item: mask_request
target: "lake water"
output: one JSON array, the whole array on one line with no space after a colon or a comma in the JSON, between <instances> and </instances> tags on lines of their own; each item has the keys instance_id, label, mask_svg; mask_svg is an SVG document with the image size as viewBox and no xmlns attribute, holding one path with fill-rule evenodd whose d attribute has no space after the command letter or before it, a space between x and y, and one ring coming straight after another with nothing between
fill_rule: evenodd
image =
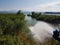
<instances>
[{"instance_id":1,"label":"lake water","mask_svg":"<svg viewBox=\"0 0 60 45\"><path fill-rule=\"evenodd\" d=\"M25 19L27 22L28 26L33 26L37 23L42 21L40 21L36 20L36 19L29 16L25 15ZM60 28L60 24L54 24L48 23L55 28L55 29ZM44 21L43 20L43 22L44 22ZM46 21L46 23L47 23L47 22Z\"/></svg>"},{"instance_id":2,"label":"lake water","mask_svg":"<svg viewBox=\"0 0 60 45\"><path fill-rule=\"evenodd\" d=\"M26 20L28 25L30 26L34 26L38 21L35 19L31 17L26 15L25 17L25 21Z\"/></svg>"},{"instance_id":3,"label":"lake water","mask_svg":"<svg viewBox=\"0 0 60 45\"><path fill-rule=\"evenodd\" d=\"M39 21L31 17L26 15L25 18L26 22L27 20L28 27L33 35L33 37L36 41L37 42L41 42L42 43L46 41L48 39L54 38L52 37L53 35L53 31L57 29L58 31L60 26L58 25L60 24L51 24L43 21Z\"/></svg>"}]
</instances>

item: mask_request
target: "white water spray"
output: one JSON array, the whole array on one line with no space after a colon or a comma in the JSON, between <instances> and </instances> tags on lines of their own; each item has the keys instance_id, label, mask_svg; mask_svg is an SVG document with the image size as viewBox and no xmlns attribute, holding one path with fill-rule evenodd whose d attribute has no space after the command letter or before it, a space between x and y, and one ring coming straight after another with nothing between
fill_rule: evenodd
<instances>
[{"instance_id":1,"label":"white water spray","mask_svg":"<svg viewBox=\"0 0 60 45\"><path fill-rule=\"evenodd\" d=\"M46 41L46 39L51 39L53 34L53 32L55 29L49 24L45 22L41 21L40 21L38 22L37 22L35 26L29 27L29 28L31 31L33 35L33 38L37 41L42 43Z\"/></svg>"}]
</instances>

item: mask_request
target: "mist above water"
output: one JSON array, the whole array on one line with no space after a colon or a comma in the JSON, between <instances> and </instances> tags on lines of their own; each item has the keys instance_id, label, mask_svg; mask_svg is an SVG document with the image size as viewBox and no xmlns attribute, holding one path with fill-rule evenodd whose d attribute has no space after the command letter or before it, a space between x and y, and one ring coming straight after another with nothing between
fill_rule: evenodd
<instances>
[{"instance_id":1,"label":"mist above water","mask_svg":"<svg viewBox=\"0 0 60 45\"><path fill-rule=\"evenodd\" d=\"M25 18L25 19L27 22L29 28L32 34L33 39L37 42L39 42L36 44L39 45L38 43L42 43L42 45L45 41L46 43L46 39L47 40L54 38L52 37L53 35L53 31L59 28L60 26L57 26L60 24L56 25L54 24L50 24L48 23L43 21L39 21L31 17L26 15Z\"/></svg>"},{"instance_id":2,"label":"mist above water","mask_svg":"<svg viewBox=\"0 0 60 45\"><path fill-rule=\"evenodd\" d=\"M33 33L33 38L37 41L41 42L42 44L45 40L46 42L46 39L51 39L53 35L53 31L55 30L51 25L47 23L42 21L38 21L34 26L28 27L30 28L32 35Z\"/></svg>"}]
</instances>

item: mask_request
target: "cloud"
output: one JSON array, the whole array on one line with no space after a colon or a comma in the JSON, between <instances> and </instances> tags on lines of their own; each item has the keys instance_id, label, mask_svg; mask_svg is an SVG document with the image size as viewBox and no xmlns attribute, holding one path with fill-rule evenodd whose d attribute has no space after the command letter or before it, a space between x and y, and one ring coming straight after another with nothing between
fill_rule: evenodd
<instances>
[{"instance_id":1,"label":"cloud","mask_svg":"<svg viewBox=\"0 0 60 45\"><path fill-rule=\"evenodd\" d=\"M30 8L26 7L28 8L23 8L23 10L34 11L43 11L41 12L48 11L53 11L51 12L55 11L54 12L60 11L60 2L53 2L49 3L37 5L33 7L28 7Z\"/></svg>"},{"instance_id":2,"label":"cloud","mask_svg":"<svg viewBox=\"0 0 60 45\"><path fill-rule=\"evenodd\" d=\"M33 8L32 9L32 10L37 11L56 11L54 12L59 11L60 11L60 2L53 2L51 3L38 5Z\"/></svg>"},{"instance_id":3,"label":"cloud","mask_svg":"<svg viewBox=\"0 0 60 45\"><path fill-rule=\"evenodd\" d=\"M26 7L24 8L20 8L21 10L28 11L32 11L34 10L30 7Z\"/></svg>"},{"instance_id":4,"label":"cloud","mask_svg":"<svg viewBox=\"0 0 60 45\"><path fill-rule=\"evenodd\" d=\"M56 12L60 12L60 1L58 2L52 2L44 4L40 4L32 7L26 7L20 8L22 7L16 8L18 7L14 8L0 8L0 10L18 10L31 11L40 11L38 12L42 11L41 12L49 11Z\"/></svg>"}]
</instances>

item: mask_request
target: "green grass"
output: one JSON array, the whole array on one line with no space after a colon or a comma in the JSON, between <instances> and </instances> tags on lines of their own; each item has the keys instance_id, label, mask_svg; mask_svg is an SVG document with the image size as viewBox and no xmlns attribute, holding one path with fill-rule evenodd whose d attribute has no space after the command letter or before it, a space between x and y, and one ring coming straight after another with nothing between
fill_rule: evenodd
<instances>
[{"instance_id":1,"label":"green grass","mask_svg":"<svg viewBox=\"0 0 60 45\"><path fill-rule=\"evenodd\" d=\"M0 14L0 45L36 45L36 44L32 37L29 33L30 33L30 31L27 26L25 19L24 21L25 17L24 14L18 14L20 15L12 14ZM49 41L44 44L47 45L51 45L51 42L53 41L54 44L52 45L56 45L58 42L56 40L52 40L52 41ZM45 18L43 17L47 18L49 16L45 15L47 16L40 16L42 17ZM40 18L39 16L38 18Z\"/></svg>"},{"instance_id":2,"label":"green grass","mask_svg":"<svg viewBox=\"0 0 60 45\"><path fill-rule=\"evenodd\" d=\"M33 43L35 43L32 38L31 35L30 37L28 33L30 32L28 28L27 27L26 21L23 19L25 18L24 14L18 14L20 15L12 14L0 14L0 45L36 45Z\"/></svg>"},{"instance_id":3,"label":"green grass","mask_svg":"<svg viewBox=\"0 0 60 45\"><path fill-rule=\"evenodd\" d=\"M52 23L60 23L60 16L54 15L43 15L39 14L41 15L35 14L37 15L31 15L31 17L36 19L39 20L40 20Z\"/></svg>"}]
</instances>

